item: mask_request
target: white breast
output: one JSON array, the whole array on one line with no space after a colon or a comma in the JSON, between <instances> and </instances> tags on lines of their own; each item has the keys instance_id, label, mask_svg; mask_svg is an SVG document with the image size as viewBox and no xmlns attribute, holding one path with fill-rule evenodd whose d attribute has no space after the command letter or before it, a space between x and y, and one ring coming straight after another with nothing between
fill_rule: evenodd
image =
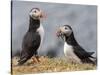
<instances>
[{"instance_id":1,"label":"white breast","mask_svg":"<svg viewBox=\"0 0 100 75\"><path fill-rule=\"evenodd\" d=\"M73 47L65 42L64 47L64 53L66 57L67 58L73 60L77 60L75 61L80 62L80 59L75 55L73 51Z\"/></svg>"},{"instance_id":2,"label":"white breast","mask_svg":"<svg viewBox=\"0 0 100 75\"><path fill-rule=\"evenodd\" d=\"M72 46L68 45L65 41L64 48L64 52L65 56L68 56L72 54L73 50Z\"/></svg>"},{"instance_id":3,"label":"white breast","mask_svg":"<svg viewBox=\"0 0 100 75\"><path fill-rule=\"evenodd\" d=\"M40 35L41 39L40 47L37 49L40 49L43 39L44 35L44 30L42 25L40 23L40 27L37 29L37 31Z\"/></svg>"}]
</instances>

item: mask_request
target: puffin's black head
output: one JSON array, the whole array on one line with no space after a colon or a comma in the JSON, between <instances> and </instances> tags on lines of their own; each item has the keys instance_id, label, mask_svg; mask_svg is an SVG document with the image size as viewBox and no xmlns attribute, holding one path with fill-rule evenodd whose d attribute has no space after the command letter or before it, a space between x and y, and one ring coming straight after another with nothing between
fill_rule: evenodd
<instances>
[{"instance_id":1,"label":"puffin's black head","mask_svg":"<svg viewBox=\"0 0 100 75\"><path fill-rule=\"evenodd\" d=\"M73 33L72 29L69 25L65 25L60 27L59 27L57 31L57 36L60 37L64 37L64 36L68 37Z\"/></svg>"},{"instance_id":2,"label":"puffin's black head","mask_svg":"<svg viewBox=\"0 0 100 75\"><path fill-rule=\"evenodd\" d=\"M31 18L36 19L36 20L42 18L43 16L43 12L38 8L32 8L29 14Z\"/></svg>"}]
</instances>

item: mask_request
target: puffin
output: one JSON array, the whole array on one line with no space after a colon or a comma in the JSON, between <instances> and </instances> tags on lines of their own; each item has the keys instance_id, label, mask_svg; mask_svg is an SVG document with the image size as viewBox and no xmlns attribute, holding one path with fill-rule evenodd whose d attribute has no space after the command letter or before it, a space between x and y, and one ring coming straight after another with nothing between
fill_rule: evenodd
<instances>
[{"instance_id":1,"label":"puffin","mask_svg":"<svg viewBox=\"0 0 100 75\"><path fill-rule=\"evenodd\" d=\"M31 56L34 56L36 61L40 62L39 61L39 58L38 51L40 48L42 44L44 34L44 30L42 25L40 21L43 17L44 15L42 11L43 10L41 10L38 8L32 8L29 13L29 27L26 33L23 38L22 45L22 49L20 53L20 59L18 61L18 65L22 65L30 59L33 57Z\"/></svg>"},{"instance_id":2,"label":"puffin","mask_svg":"<svg viewBox=\"0 0 100 75\"><path fill-rule=\"evenodd\" d=\"M85 63L96 64L95 61L96 58L91 55L95 53L93 52L88 52L79 45L74 36L73 30L72 29L70 25L64 25L62 26L61 26L58 28L56 33L57 37L59 37L63 39L64 43L64 53L65 57L66 57L71 60L74 60L74 64L75 62L78 63Z\"/></svg>"}]
</instances>

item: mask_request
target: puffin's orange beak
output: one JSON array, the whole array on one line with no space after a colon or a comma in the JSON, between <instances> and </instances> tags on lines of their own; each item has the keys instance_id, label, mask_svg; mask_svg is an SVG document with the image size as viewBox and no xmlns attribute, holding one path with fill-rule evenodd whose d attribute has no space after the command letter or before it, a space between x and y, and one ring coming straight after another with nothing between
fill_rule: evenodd
<instances>
[{"instance_id":1,"label":"puffin's orange beak","mask_svg":"<svg viewBox=\"0 0 100 75\"><path fill-rule=\"evenodd\" d=\"M56 33L57 37L60 37L61 33L61 30L59 28Z\"/></svg>"}]
</instances>

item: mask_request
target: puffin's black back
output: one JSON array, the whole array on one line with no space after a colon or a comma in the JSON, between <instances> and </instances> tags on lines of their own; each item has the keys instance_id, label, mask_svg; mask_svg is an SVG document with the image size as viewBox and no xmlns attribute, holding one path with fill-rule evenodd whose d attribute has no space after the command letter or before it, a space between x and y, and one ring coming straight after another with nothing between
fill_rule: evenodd
<instances>
[{"instance_id":1,"label":"puffin's black back","mask_svg":"<svg viewBox=\"0 0 100 75\"><path fill-rule=\"evenodd\" d=\"M30 17L29 30L27 31L32 31L36 32L36 31L40 26L40 20L36 19L34 19L31 17Z\"/></svg>"},{"instance_id":2,"label":"puffin's black back","mask_svg":"<svg viewBox=\"0 0 100 75\"><path fill-rule=\"evenodd\" d=\"M68 38L65 34L65 40L69 45L76 46L78 45L77 41L76 41L73 33L73 31L69 37Z\"/></svg>"},{"instance_id":3,"label":"puffin's black back","mask_svg":"<svg viewBox=\"0 0 100 75\"><path fill-rule=\"evenodd\" d=\"M23 39L22 45L22 49L20 57L20 61L19 59L18 63L19 61L18 65L22 65L23 64L34 55L37 55L37 49L39 48L41 39L39 34L40 33L36 32L40 25L40 20L36 20L30 17L30 21L29 28Z\"/></svg>"}]
</instances>

